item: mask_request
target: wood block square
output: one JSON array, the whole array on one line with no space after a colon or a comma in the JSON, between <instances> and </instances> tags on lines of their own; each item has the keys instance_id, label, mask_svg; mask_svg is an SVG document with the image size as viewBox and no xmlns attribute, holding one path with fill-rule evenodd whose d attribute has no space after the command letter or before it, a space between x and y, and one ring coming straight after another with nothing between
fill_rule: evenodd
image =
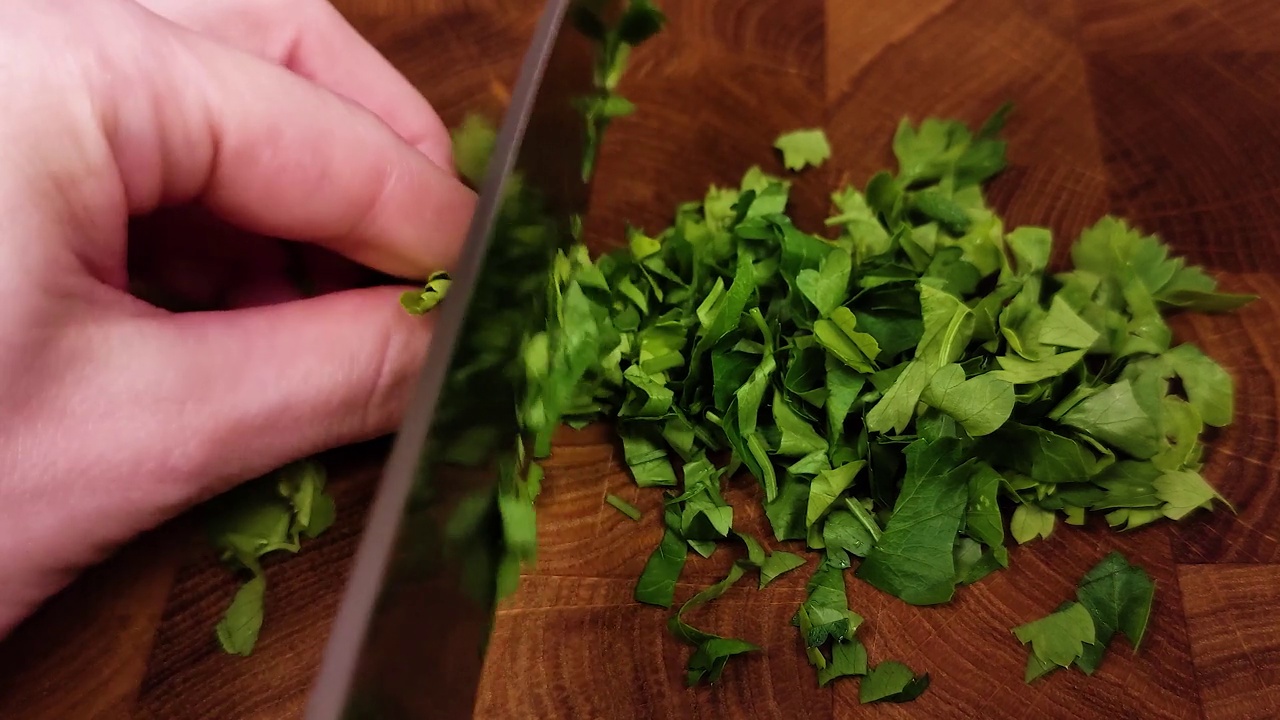
<instances>
[{"instance_id":1,"label":"wood block square","mask_svg":"<svg viewBox=\"0 0 1280 720\"><path fill-rule=\"evenodd\" d=\"M500 121L537 21L540 4L501 7L491 3L444 3L449 9L405 11L382 14L361 3L350 3L349 21L425 97L449 128L457 127L470 113L480 113L496 125Z\"/></svg>"},{"instance_id":2,"label":"wood block square","mask_svg":"<svg viewBox=\"0 0 1280 720\"><path fill-rule=\"evenodd\" d=\"M1178 569L1205 720L1260 720L1280 717L1280 618L1274 610L1280 602L1280 565L1233 566L1184 566Z\"/></svg>"},{"instance_id":3,"label":"wood block square","mask_svg":"<svg viewBox=\"0 0 1280 720\"><path fill-rule=\"evenodd\" d=\"M907 4L878 4L874 6L841 0L828 0L827 7L827 73L829 98L836 98L852 84L886 53L901 53L897 46L913 42L918 35L932 36L945 42L929 54L964 53L967 45L986 46L993 53L1008 53L1005 59L1019 61L1027 59L1021 53L1043 34L1022 38L1014 45L1002 48L988 37L994 31L998 34L1002 28L1030 21L1043 31L1066 43L1074 42L1077 24L1075 10L1070 4L1051 0L998 0L994 3L951 0L920 0ZM987 38L981 43L972 43L974 37ZM940 36L955 33L950 40ZM979 64L975 69L986 69L985 64Z\"/></svg>"},{"instance_id":4,"label":"wood block square","mask_svg":"<svg viewBox=\"0 0 1280 720\"><path fill-rule=\"evenodd\" d=\"M1153 52L1157 53L1223 51L1280 51L1280 14L1272 0L1164 0L1158 3L1147 0L1075 0L1083 41L1087 50L1120 53Z\"/></svg>"},{"instance_id":5,"label":"wood block square","mask_svg":"<svg viewBox=\"0 0 1280 720\"><path fill-rule=\"evenodd\" d=\"M86 572L71 587L48 602L33 617L0 642L0 718L130 718L138 686L145 675L155 635L174 579L174 565L191 533L180 523L172 523L135 541L105 563Z\"/></svg>"},{"instance_id":6,"label":"wood block square","mask_svg":"<svg viewBox=\"0 0 1280 720\"><path fill-rule=\"evenodd\" d=\"M670 71L688 78L702 78L701 87L716 84L712 76L703 75L701 62L704 56L717 63L723 63L725 54L734 56L735 61L729 77L758 90L769 87L750 81L754 70L781 71L821 77L824 59L825 0L794 0L784 3L758 2L754 0L699 0L695 2L656 2L669 19L662 34L653 40L654 45L645 45L646 65L666 65ZM659 45L665 35L671 39L665 51L648 49ZM642 53L636 51L638 69Z\"/></svg>"},{"instance_id":7,"label":"wood block square","mask_svg":"<svg viewBox=\"0 0 1280 720\"><path fill-rule=\"evenodd\" d=\"M1111 178L1114 210L1147 231L1159 233L1177 252L1213 269L1249 272L1280 270L1280 140L1280 54L1139 55L1090 55L1090 74L1095 108L1107 169Z\"/></svg>"},{"instance_id":8,"label":"wood block square","mask_svg":"<svg viewBox=\"0 0 1280 720\"><path fill-rule=\"evenodd\" d=\"M663 534L661 488L642 489L635 486L609 425L599 424L580 432L565 431L558 434L552 456L541 462L545 473L542 492L537 501L538 547L536 564L528 573L529 577L548 576L585 576L635 579L642 570L649 554L659 543ZM606 493L615 493L642 511L641 521L632 521L605 502Z\"/></svg>"}]
</instances>

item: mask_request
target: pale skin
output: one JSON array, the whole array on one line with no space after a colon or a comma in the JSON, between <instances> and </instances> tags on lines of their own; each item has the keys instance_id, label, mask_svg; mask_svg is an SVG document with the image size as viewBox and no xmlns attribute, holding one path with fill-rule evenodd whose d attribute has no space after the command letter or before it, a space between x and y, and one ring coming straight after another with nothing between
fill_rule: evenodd
<instances>
[{"instance_id":1,"label":"pale skin","mask_svg":"<svg viewBox=\"0 0 1280 720\"><path fill-rule=\"evenodd\" d=\"M302 456L393 431L430 338L431 321L402 312L397 295L433 270L450 268L462 244L475 198L453 175L447 131L427 101L322 0L43 0L0 4L0 155L0 562L0 635L7 633L87 567L107 557L130 538L223 491ZM405 285L350 289L332 272L321 296L302 298L282 277L281 245L268 237L302 241L404 280ZM130 283L140 279L177 297L218 304L220 309L181 313L160 309L130 294ZM247 232L242 236L186 224L194 215L192 206Z\"/></svg>"}]
</instances>

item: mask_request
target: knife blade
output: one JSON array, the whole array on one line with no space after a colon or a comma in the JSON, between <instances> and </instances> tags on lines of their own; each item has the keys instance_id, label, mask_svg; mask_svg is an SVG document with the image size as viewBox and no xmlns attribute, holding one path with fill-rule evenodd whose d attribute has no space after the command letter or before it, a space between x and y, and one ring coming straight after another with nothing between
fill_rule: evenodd
<instances>
[{"instance_id":1,"label":"knife blade","mask_svg":"<svg viewBox=\"0 0 1280 720\"><path fill-rule=\"evenodd\" d=\"M589 188L581 170L585 120L573 100L593 92L593 42L565 21L576 0L548 0L527 50L494 146L463 252L446 299L436 309L432 341L412 399L385 466L306 711L307 720L471 718L494 611L500 565L509 561L496 489L501 473L521 473L519 400L524 374L521 341L545 323L548 279L555 251L569 242L576 219L585 214ZM592 0L593 11L615 2Z\"/></svg>"}]
</instances>

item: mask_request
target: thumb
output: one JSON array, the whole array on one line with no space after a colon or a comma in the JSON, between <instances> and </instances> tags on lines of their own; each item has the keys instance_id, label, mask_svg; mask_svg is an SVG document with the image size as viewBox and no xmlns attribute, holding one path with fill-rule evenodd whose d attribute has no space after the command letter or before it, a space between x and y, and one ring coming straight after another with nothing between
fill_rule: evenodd
<instances>
[{"instance_id":1,"label":"thumb","mask_svg":"<svg viewBox=\"0 0 1280 720\"><path fill-rule=\"evenodd\" d=\"M73 314L74 331L41 343L46 352L26 354L20 373L5 377L8 412L0 417L4 533L0 535L0 578L20 579L0 592L0 632L69 580L69 572L101 559L111 548L206 499L295 459L333 446L374 437L393 429L409 395L430 336L430 318L414 318L398 307L395 289L354 290L266 307L215 313L171 315L101 292L94 301L120 312Z\"/></svg>"},{"instance_id":2,"label":"thumb","mask_svg":"<svg viewBox=\"0 0 1280 720\"><path fill-rule=\"evenodd\" d=\"M157 335L159 356L184 377L175 378L174 387L185 388L182 403L192 411L165 417L182 426L168 429L189 439L189 447L203 449L190 456L196 465L183 474L195 480L197 500L222 491L248 477L260 475L297 458L337 446L378 437L394 430L410 396L430 340L432 319L409 316L397 302L401 289L383 287L346 291L298 301L232 311L171 315L156 321L161 327Z\"/></svg>"}]
</instances>

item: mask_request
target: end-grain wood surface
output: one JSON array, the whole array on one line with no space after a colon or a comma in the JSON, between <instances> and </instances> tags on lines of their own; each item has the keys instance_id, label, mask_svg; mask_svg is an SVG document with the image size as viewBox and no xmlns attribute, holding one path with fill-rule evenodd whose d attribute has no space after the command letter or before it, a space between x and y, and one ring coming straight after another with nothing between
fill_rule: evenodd
<instances>
[{"instance_id":1,"label":"end-grain wood surface","mask_svg":"<svg viewBox=\"0 0 1280 720\"><path fill-rule=\"evenodd\" d=\"M891 160L887 143L899 117L938 114L977 122L1005 99L1018 105L1008 130L1012 165L990 191L1011 222L1049 225L1065 240L1109 210L1123 214L1217 274L1228 290L1257 293L1262 299L1235 316L1179 318L1177 335L1200 343L1238 379L1237 424L1211 437L1207 476L1238 507L1118 536L1102 527L1061 527L1049 540L1013 549L1011 568L967 589L948 607L912 608L859 582L850 582L850 605L868 619L863 634L873 659L898 658L933 677L931 690L911 705L859 707L854 680L820 691L789 624L808 573L791 573L765 592L738 587L699 613L698 625L755 640L765 651L733 663L715 688L686 689L682 682L686 651L665 632L666 612L631 601L632 584L660 535L657 493L634 488L606 427L562 434L551 463L539 514L540 558L500 616L480 693L478 716L497 719L722 718L1280 718L1280 468L1277 385L1280 381L1280 7L1267 0L664 0L671 27L636 54L623 88L640 112L613 125L604 146L589 233L596 248L618 243L626 221L657 232L680 201L699 198L710 183L732 184L751 163L782 171L769 145L778 133L804 126L825 126L836 153L827 166L798 180L798 216L811 227L825 210L826 192L844 176L860 183ZM211 630L236 587L189 522L179 521L145 537L79 581L0 647L0 718L47 720L126 718L243 720L298 717L318 663L386 446L385 442L336 452L331 460L341 516L333 531L296 557L270 565L266 624L252 658L221 654ZM451 125L478 102L499 108L541 4L525 0L339 0L340 10L417 85ZM1080 574L1112 547L1147 567L1159 585L1147 642L1136 656L1120 640L1095 678L1064 671L1030 687L1021 682L1025 653L1008 628L1044 614L1069 595ZM728 561L726 552L687 567L678 601L723 575ZM611 491L648 511L634 524L602 502ZM751 482L738 482L731 493L748 500Z\"/></svg>"}]
</instances>

